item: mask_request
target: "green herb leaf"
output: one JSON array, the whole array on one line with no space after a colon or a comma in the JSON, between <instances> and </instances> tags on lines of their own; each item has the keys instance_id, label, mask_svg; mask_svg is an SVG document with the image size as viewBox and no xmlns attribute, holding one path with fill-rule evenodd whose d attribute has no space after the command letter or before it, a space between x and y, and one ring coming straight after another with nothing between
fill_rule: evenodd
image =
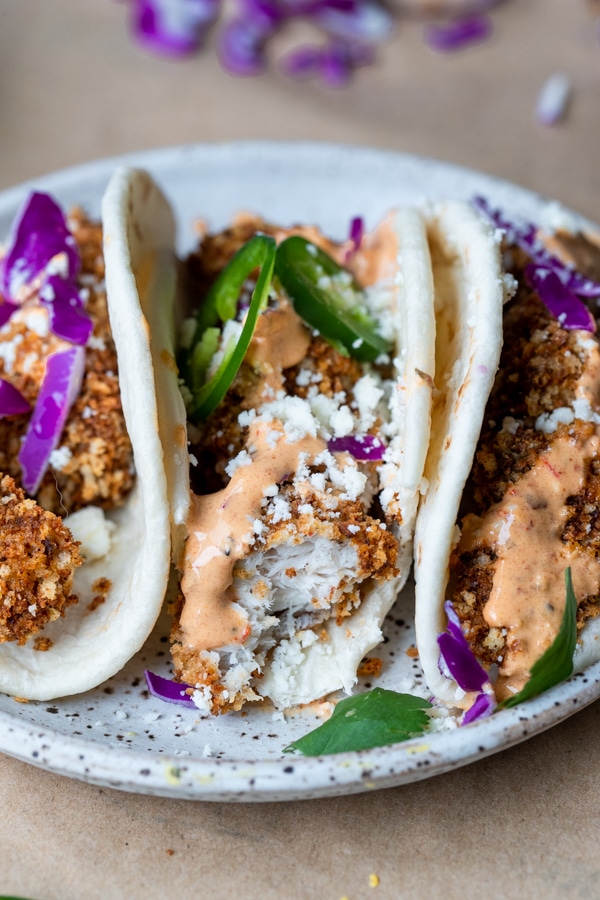
<instances>
[{"instance_id":1,"label":"green herb leaf","mask_svg":"<svg viewBox=\"0 0 600 900\"><path fill-rule=\"evenodd\" d=\"M299 751L306 756L314 756L360 750L401 742L425 732L430 719L426 711L432 705L424 699L379 688L351 697L338 702L330 719L303 737L293 742L285 748L283 752Z\"/></svg>"},{"instance_id":2,"label":"green herb leaf","mask_svg":"<svg viewBox=\"0 0 600 900\"><path fill-rule=\"evenodd\" d=\"M570 677L573 671L573 659L577 637L576 619L577 609L577 603L573 589L571 571L568 567L565 572L566 592L566 602L560 629L552 644L532 667L529 680L520 692L500 703L498 708L505 708L512 707L522 702L538 695Z\"/></svg>"}]
</instances>

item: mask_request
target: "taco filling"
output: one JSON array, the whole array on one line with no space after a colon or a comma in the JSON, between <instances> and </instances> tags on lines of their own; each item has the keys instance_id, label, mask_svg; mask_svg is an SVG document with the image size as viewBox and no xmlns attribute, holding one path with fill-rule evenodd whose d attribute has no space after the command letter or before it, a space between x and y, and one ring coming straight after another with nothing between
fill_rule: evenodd
<instances>
[{"instance_id":1,"label":"taco filling","mask_svg":"<svg viewBox=\"0 0 600 900\"><path fill-rule=\"evenodd\" d=\"M192 494L182 568L181 593L172 634L176 678L194 687L193 698L199 709L214 713L241 708L246 702L268 697L280 708L316 699L340 687L351 689L361 657L381 639L380 624L409 572L413 505L404 510L401 472L406 354L398 355L398 273L399 235L393 214L370 236L337 245L312 228L280 229L246 215L223 233L205 236L186 264L187 292L197 313L182 329L184 349L180 355L189 425ZM236 270L242 289L229 297L230 309L223 323L211 311L222 302ZM240 344L246 348L226 390L217 385ZM420 370L413 377L430 390L431 374ZM252 254L261 241L266 253L259 268ZM428 408L424 411L421 434L428 430ZM427 437L418 439L423 460ZM207 401L212 385L220 399ZM249 339L247 322L256 316ZM418 485L412 489L415 513ZM239 267L246 256L248 272ZM431 330L420 338L427 343Z\"/></svg>"},{"instance_id":2,"label":"taco filling","mask_svg":"<svg viewBox=\"0 0 600 900\"><path fill-rule=\"evenodd\" d=\"M73 590L73 576L87 556L103 556L109 552L111 527L101 512L122 505L132 489L134 477L132 450L121 407L116 356L107 314L101 225L91 222L79 209L73 212L68 222L55 202L46 194L31 194L17 219L1 262L0 397L0 643L15 641L21 646L78 600ZM36 638L35 649L49 650L52 640ZM90 537L82 548L79 541L87 533Z\"/></svg>"},{"instance_id":3,"label":"taco filling","mask_svg":"<svg viewBox=\"0 0 600 900\"><path fill-rule=\"evenodd\" d=\"M480 661L498 675L495 687L498 699L508 698L523 687L534 664L557 636L565 605L564 571L570 566L578 604L577 623L579 629L600 613L600 355L592 321L586 329L570 325L566 313L556 319L529 284L526 269L531 260L512 248L519 290L504 312L504 346L496 379L486 410L470 479L472 491L471 511L462 521L462 535L451 559L451 597L469 644ZM596 280L600 261L600 250L588 239L571 235L553 236L551 246L571 263L577 261L580 274Z\"/></svg>"}]
</instances>

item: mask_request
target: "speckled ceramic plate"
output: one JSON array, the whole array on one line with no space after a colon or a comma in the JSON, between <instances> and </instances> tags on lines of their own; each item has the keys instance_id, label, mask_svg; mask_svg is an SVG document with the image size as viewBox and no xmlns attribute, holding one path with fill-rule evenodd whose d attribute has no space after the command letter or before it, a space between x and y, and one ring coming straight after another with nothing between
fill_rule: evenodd
<instances>
[{"instance_id":1,"label":"speckled ceramic plate","mask_svg":"<svg viewBox=\"0 0 600 900\"><path fill-rule=\"evenodd\" d=\"M165 704L147 696L143 668L169 675L168 620L164 618L142 651L118 675L94 691L50 703L21 703L0 694L0 751L44 768L93 783L138 792L189 799L253 801L320 797L400 785L450 770L511 746L560 722L600 696L600 662L531 702L475 723L384 748L313 759L283 756L283 746L318 725L317 708L285 718L267 707L206 721L187 708ZM539 220L553 213L548 202L516 186L438 162L360 148L307 144L242 143L175 148L98 162L54 174L0 194L0 235L5 235L18 205L31 188L50 191L67 207L78 203L97 216L102 192L117 162L145 167L156 177L173 203L179 217L181 252L193 246L193 220L205 217L213 228L224 226L235 211L249 209L280 223L317 222L332 236L345 237L349 218L361 213L372 226L391 205L443 197L466 198L481 192L513 213ZM385 664L377 685L407 692L424 690L419 664L407 652L413 643L412 590L407 587L385 623L385 642L377 652Z\"/></svg>"}]
</instances>

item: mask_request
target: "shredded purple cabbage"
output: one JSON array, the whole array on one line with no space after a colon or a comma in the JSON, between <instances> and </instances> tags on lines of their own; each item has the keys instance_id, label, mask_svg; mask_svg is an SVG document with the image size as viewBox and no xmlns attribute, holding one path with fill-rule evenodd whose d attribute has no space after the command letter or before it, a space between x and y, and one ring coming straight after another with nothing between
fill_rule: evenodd
<instances>
[{"instance_id":1,"label":"shredded purple cabbage","mask_svg":"<svg viewBox=\"0 0 600 900\"><path fill-rule=\"evenodd\" d=\"M345 86L356 68L374 62L376 48L393 33L396 19L406 14L394 9L384 0L237 0L232 17L226 20L219 33L217 51L223 67L234 75L257 75L267 67L267 46L271 38L288 22L299 19L312 23L326 38L322 45L296 47L282 58L280 67L285 74L296 79L315 77L331 87ZM200 48L208 31L218 18L225 5L221 0L129 0L131 33L134 39L148 51L173 58L184 57ZM485 13L506 0L471 0L461 17L446 24L430 25L426 30L425 39L433 48L443 51L453 50L488 38L493 24Z\"/></svg>"},{"instance_id":2,"label":"shredded purple cabbage","mask_svg":"<svg viewBox=\"0 0 600 900\"><path fill-rule=\"evenodd\" d=\"M424 30L424 41L427 46L436 51L444 53L457 51L471 45L482 42L490 38L493 32L493 23L491 18L487 15L482 14L474 16L464 16L443 24L428 24Z\"/></svg>"},{"instance_id":3,"label":"shredded purple cabbage","mask_svg":"<svg viewBox=\"0 0 600 900\"><path fill-rule=\"evenodd\" d=\"M363 461L379 461L383 458L386 448L382 441L378 437L368 434L329 439L328 444L328 450L331 452L349 452L355 459Z\"/></svg>"},{"instance_id":4,"label":"shredded purple cabbage","mask_svg":"<svg viewBox=\"0 0 600 900\"><path fill-rule=\"evenodd\" d=\"M144 672L149 692L155 697L169 703L178 704L189 707L195 707L192 698L185 691L191 686L183 683L175 682L174 680L165 678L149 671L149 669Z\"/></svg>"},{"instance_id":5,"label":"shredded purple cabbage","mask_svg":"<svg viewBox=\"0 0 600 900\"><path fill-rule=\"evenodd\" d=\"M437 639L443 661L451 675L462 690L467 692L480 691L489 679L486 672L476 659L461 629L460 622L450 602L448 600L444 606L448 619L447 631L439 635Z\"/></svg>"},{"instance_id":6,"label":"shredded purple cabbage","mask_svg":"<svg viewBox=\"0 0 600 900\"><path fill-rule=\"evenodd\" d=\"M467 693L477 692L477 697L472 705L463 716L462 726L489 715L495 710L496 702L487 673L479 663L473 653L462 631L459 619L451 604L448 600L444 606L448 619L447 630L438 636L437 640L440 651L439 669L443 674L454 679L460 688Z\"/></svg>"},{"instance_id":7,"label":"shredded purple cabbage","mask_svg":"<svg viewBox=\"0 0 600 900\"><path fill-rule=\"evenodd\" d=\"M132 0L130 25L133 36L144 48L161 55L176 58L185 57L197 51L200 47L206 34L216 19L219 11L219 0Z\"/></svg>"},{"instance_id":8,"label":"shredded purple cabbage","mask_svg":"<svg viewBox=\"0 0 600 900\"><path fill-rule=\"evenodd\" d=\"M228 22L219 35L218 53L222 66L233 74L243 76L251 76L261 74L266 68L267 62L265 53L266 43L277 27L255 21L250 18L238 18Z\"/></svg>"},{"instance_id":9,"label":"shredded purple cabbage","mask_svg":"<svg viewBox=\"0 0 600 900\"><path fill-rule=\"evenodd\" d=\"M480 692L475 701L469 709L464 714L461 724L466 725L479 719L487 717L493 713L497 704L493 693Z\"/></svg>"},{"instance_id":10,"label":"shredded purple cabbage","mask_svg":"<svg viewBox=\"0 0 600 900\"><path fill-rule=\"evenodd\" d=\"M362 217L354 217L350 222L349 239L353 245L353 252L359 251L364 234L364 221Z\"/></svg>"},{"instance_id":11,"label":"shredded purple cabbage","mask_svg":"<svg viewBox=\"0 0 600 900\"><path fill-rule=\"evenodd\" d=\"M13 223L7 251L0 263L0 291L6 301L17 302L20 289L29 283L47 267L51 260L60 254L65 254L67 274L68 278L73 278L79 270L80 260L77 245L69 230L63 213L58 205L47 193L32 192L28 197Z\"/></svg>"},{"instance_id":12,"label":"shredded purple cabbage","mask_svg":"<svg viewBox=\"0 0 600 900\"><path fill-rule=\"evenodd\" d=\"M22 481L24 489L32 496L36 493L47 468L50 456L57 446L69 411L80 390L85 367L85 351L83 347L75 346L64 351L60 351L50 355L46 362L46 368L34 410L28 425L18 456L22 471Z\"/></svg>"},{"instance_id":13,"label":"shredded purple cabbage","mask_svg":"<svg viewBox=\"0 0 600 900\"><path fill-rule=\"evenodd\" d=\"M595 321L580 298L600 298L600 283L595 282L583 275L551 253L538 236L537 229L533 223L518 224L505 218L501 212L492 208L485 198L478 196L473 199L474 206L494 224L505 232L507 242L518 246L530 257L531 263L526 269L525 275L531 287L535 289L550 312L558 318L563 328L595 331Z\"/></svg>"},{"instance_id":14,"label":"shredded purple cabbage","mask_svg":"<svg viewBox=\"0 0 600 900\"><path fill-rule=\"evenodd\" d=\"M4 326L9 320L13 314L19 308L19 304L14 304L6 301L0 305L0 328Z\"/></svg>"},{"instance_id":15,"label":"shredded purple cabbage","mask_svg":"<svg viewBox=\"0 0 600 900\"><path fill-rule=\"evenodd\" d=\"M16 387L4 379L0 379L0 418L7 416L19 415L30 411L31 407L29 403L23 396Z\"/></svg>"},{"instance_id":16,"label":"shredded purple cabbage","mask_svg":"<svg viewBox=\"0 0 600 900\"><path fill-rule=\"evenodd\" d=\"M64 279L56 275L48 277L39 294L41 305L47 309L49 317L49 328L57 336L71 343L81 345L86 344L93 330L93 323L85 310L76 282Z\"/></svg>"},{"instance_id":17,"label":"shredded purple cabbage","mask_svg":"<svg viewBox=\"0 0 600 900\"><path fill-rule=\"evenodd\" d=\"M70 343L85 344L93 331L93 324L79 296L76 278L80 265L79 251L62 211L53 198L43 193L35 192L30 194L13 224L7 253L0 262L0 291L4 296L4 302L0 306L0 327L7 323L20 304L16 301L21 290L39 277L41 284L39 295L41 304L48 310L50 331Z\"/></svg>"},{"instance_id":18,"label":"shredded purple cabbage","mask_svg":"<svg viewBox=\"0 0 600 900\"><path fill-rule=\"evenodd\" d=\"M596 328L594 319L585 303L563 283L554 271L534 265L528 265L525 270L525 277L527 282L538 294L547 308L557 319L563 328L570 330L584 330L593 332Z\"/></svg>"}]
</instances>

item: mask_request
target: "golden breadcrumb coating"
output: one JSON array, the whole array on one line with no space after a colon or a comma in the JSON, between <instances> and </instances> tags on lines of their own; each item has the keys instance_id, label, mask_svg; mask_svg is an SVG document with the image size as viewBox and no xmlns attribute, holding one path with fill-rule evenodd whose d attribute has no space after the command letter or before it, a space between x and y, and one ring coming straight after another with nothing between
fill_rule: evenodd
<instances>
[{"instance_id":1,"label":"golden breadcrumb coating","mask_svg":"<svg viewBox=\"0 0 600 900\"><path fill-rule=\"evenodd\" d=\"M0 479L0 600L0 642L13 641L23 644L49 622L63 615L66 608L78 601L72 592L74 570L84 562L78 550L79 545L59 518L50 512L43 510L34 500L28 499L10 476L4 474ZM38 644L36 649L45 650L50 646L47 641Z\"/></svg>"}]
</instances>

